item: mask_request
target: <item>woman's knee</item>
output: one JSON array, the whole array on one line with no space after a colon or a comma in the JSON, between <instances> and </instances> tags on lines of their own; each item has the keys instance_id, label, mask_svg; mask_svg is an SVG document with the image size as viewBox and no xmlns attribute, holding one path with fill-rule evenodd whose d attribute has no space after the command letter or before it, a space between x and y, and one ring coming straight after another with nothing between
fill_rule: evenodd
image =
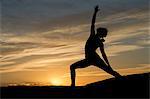
<instances>
[{"instance_id":1,"label":"woman's knee","mask_svg":"<svg viewBox=\"0 0 150 99\"><path fill-rule=\"evenodd\" d=\"M76 69L76 65L72 64L71 66L70 64L70 70L75 70Z\"/></svg>"}]
</instances>

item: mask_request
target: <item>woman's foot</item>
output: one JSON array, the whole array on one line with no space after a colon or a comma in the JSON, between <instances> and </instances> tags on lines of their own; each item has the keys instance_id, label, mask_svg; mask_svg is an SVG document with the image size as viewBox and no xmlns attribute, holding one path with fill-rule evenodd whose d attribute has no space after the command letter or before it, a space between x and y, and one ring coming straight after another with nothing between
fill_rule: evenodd
<instances>
[{"instance_id":1,"label":"woman's foot","mask_svg":"<svg viewBox=\"0 0 150 99\"><path fill-rule=\"evenodd\" d=\"M75 83L73 83L72 82L71 87L75 87Z\"/></svg>"}]
</instances>

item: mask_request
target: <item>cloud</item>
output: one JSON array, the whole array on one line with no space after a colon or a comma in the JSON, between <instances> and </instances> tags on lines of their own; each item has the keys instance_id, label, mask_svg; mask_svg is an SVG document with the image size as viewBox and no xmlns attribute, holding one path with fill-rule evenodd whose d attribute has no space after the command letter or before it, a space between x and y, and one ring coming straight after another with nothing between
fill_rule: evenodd
<instances>
[{"instance_id":1,"label":"cloud","mask_svg":"<svg viewBox=\"0 0 150 99\"><path fill-rule=\"evenodd\" d=\"M109 56L117 56L119 53L124 52L125 52L138 49L142 48L144 48L139 46L133 45L112 45L114 46L110 46L107 50L108 57Z\"/></svg>"},{"instance_id":2,"label":"cloud","mask_svg":"<svg viewBox=\"0 0 150 99\"><path fill-rule=\"evenodd\" d=\"M2 27L2 31L5 32L11 32L21 34L33 32L37 32L43 30L43 31L48 29L52 27L56 27L56 22L62 18L63 22L63 27L67 22L69 26L72 23L76 23L77 21L81 22L83 20L80 20L82 16L86 16L82 19L84 20L84 18L89 18L91 15L94 6L98 4L100 5L102 14L101 13L101 17L104 13L105 17L113 15L117 13L123 12L130 11L134 9L140 12L144 10L148 10L148 0L128 0L124 1L114 0L109 1L107 0L83 0L79 1L67 0L50 0L52 1L46 0L35 0L37 1L32 0L28 1L20 0L2 0L2 23L3 23ZM61 17L65 17L82 13L86 13L84 12L88 12L88 15L82 15L75 20L74 19L70 20L67 17L65 20ZM118 18L116 19L124 18L124 15L126 16L126 14L121 14L123 15L117 15L122 17L116 17ZM58 25L62 24L61 21ZM52 21L55 20L57 21Z\"/></svg>"},{"instance_id":3,"label":"cloud","mask_svg":"<svg viewBox=\"0 0 150 99\"><path fill-rule=\"evenodd\" d=\"M31 67L35 68L42 67L55 66L60 65L64 64L69 61L74 60L79 60L83 58L84 58L84 46L85 42L88 37L90 28L90 22L88 23L80 23L67 26L64 24L68 21L67 20L62 18L64 26L56 27L52 29L47 29L44 31L39 33L38 30L24 33L13 32L5 33L1 33L0 44L3 46L0 46L1 49L3 53L0 57L0 60L2 64L2 68L1 66L0 69L3 69L2 73L3 72L10 72L18 71L30 68ZM147 11L148 10L142 11L138 9L134 10L130 11L127 11L111 15L107 14L105 18L104 17L100 18L97 19L97 27L100 25L108 27L109 33L110 33L106 39L106 53L110 56L119 56L121 52L122 53L125 53L143 48L145 48L145 40L143 35L147 34L146 31L148 31L147 20L148 20ZM80 21L82 18L79 17L79 20L71 20L72 18L69 19L74 22L76 21ZM42 23L40 27L48 25ZM80 11L79 15L83 15ZM87 13L85 16L88 15ZM82 12L85 13L85 11Z\"/></svg>"},{"instance_id":4,"label":"cloud","mask_svg":"<svg viewBox=\"0 0 150 99\"><path fill-rule=\"evenodd\" d=\"M1 59L2 66L6 65L5 66L5 71L1 66L0 69L3 69L2 73L3 72L18 71L27 68L29 68L29 66L34 67L45 67L45 66L49 67L53 66L57 66L57 63L62 64L70 60L74 60L80 58L78 57L82 57L82 55L80 55L81 50L79 47L75 47L77 46L77 44L74 44L70 45L61 46L51 47L42 47L34 48L24 49L23 51L6 55L2 56ZM12 68L9 68L10 66ZM8 68L6 68L7 66ZM33 57L34 56L36 57Z\"/></svg>"}]
</instances>

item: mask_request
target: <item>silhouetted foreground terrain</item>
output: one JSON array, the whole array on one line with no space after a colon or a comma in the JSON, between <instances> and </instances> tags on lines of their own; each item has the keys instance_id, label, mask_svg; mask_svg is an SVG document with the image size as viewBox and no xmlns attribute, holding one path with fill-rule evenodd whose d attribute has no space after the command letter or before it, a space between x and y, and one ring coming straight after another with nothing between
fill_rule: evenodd
<instances>
[{"instance_id":1,"label":"silhouetted foreground terrain","mask_svg":"<svg viewBox=\"0 0 150 99\"><path fill-rule=\"evenodd\" d=\"M1 87L1 97L4 98L17 98L25 97L23 98L32 97L55 97L109 97L128 97L133 98L131 97L138 98L148 98L149 96L149 81L150 73L146 73L142 74L136 74L132 75L124 76L125 79L117 79L113 78L97 82L89 84L88 85L74 88L72 88L68 86L41 86L43 87L37 86L17 86Z\"/></svg>"}]
</instances>

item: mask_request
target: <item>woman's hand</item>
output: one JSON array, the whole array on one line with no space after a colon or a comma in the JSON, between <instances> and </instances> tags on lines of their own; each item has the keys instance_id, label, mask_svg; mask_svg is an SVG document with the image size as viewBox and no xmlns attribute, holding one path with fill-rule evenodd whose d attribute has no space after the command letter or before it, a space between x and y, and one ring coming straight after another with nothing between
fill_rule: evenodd
<instances>
[{"instance_id":1,"label":"woman's hand","mask_svg":"<svg viewBox=\"0 0 150 99\"><path fill-rule=\"evenodd\" d=\"M96 6L95 7L95 12L98 12L100 10L98 5Z\"/></svg>"}]
</instances>

